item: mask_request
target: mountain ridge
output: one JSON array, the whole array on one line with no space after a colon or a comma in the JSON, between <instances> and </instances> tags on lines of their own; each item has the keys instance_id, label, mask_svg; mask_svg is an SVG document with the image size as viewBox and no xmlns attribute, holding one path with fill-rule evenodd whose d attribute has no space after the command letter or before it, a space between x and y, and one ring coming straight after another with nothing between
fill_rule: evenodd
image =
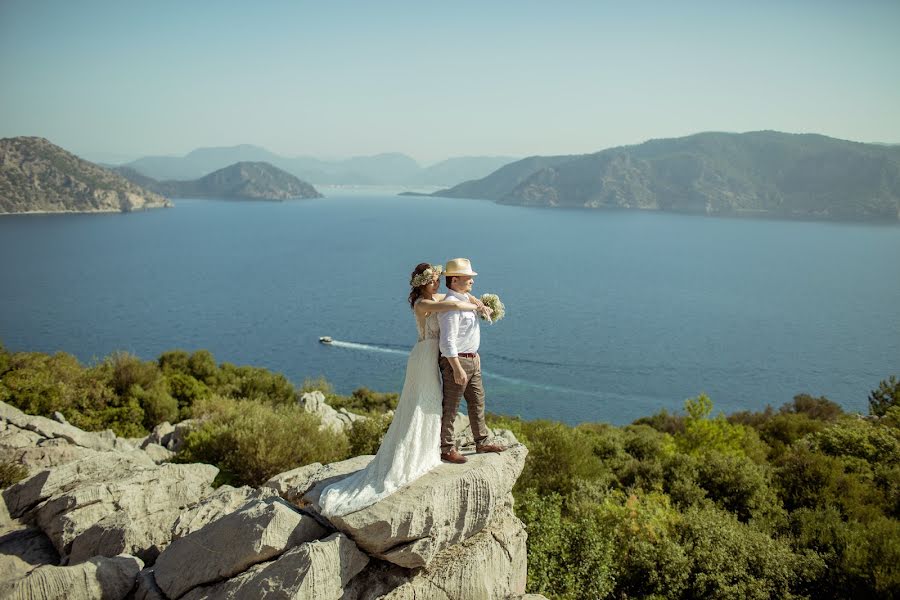
<instances>
[{"instance_id":1,"label":"mountain ridge","mask_svg":"<svg viewBox=\"0 0 900 600\"><path fill-rule=\"evenodd\" d=\"M81 158L41 137L0 138L0 213L57 212L126 212L154 208L171 207L172 203L157 193L147 190L116 173Z\"/></svg>"},{"instance_id":2,"label":"mountain ridge","mask_svg":"<svg viewBox=\"0 0 900 600\"><path fill-rule=\"evenodd\" d=\"M306 156L285 157L251 144L243 144L235 146L198 148L182 156L147 156L113 167L133 169L137 173L160 181L173 180L194 180L236 162L267 162L303 180L328 185L397 185L444 186L487 175L504 164L518 160L513 157L470 156L449 158L427 167L421 167L412 157L396 152L386 152L368 156L356 156L338 160L325 160Z\"/></svg>"},{"instance_id":3,"label":"mountain ridge","mask_svg":"<svg viewBox=\"0 0 900 600\"><path fill-rule=\"evenodd\" d=\"M639 144L609 148L591 154L526 158L506 166L486 177L434 192L431 196L481 198L508 205L583 208L627 208L731 216L769 216L793 218L900 221L900 148L840 140L819 134L790 134L772 131L740 133L704 132L678 138L653 139Z\"/></svg>"},{"instance_id":4,"label":"mountain ridge","mask_svg":"<svg viewBox=\"0 0 900 600\"><path fill-rule=\"evenodd\" d=\"M194 180L184 181L173 180L159 181L141 174L131 167L117 167L116 171L133 182L163 195L175 197L240 199L261 200L284 200L318 198L323 196L312 185L269 163L260 161L239 161Z\"/></svg>"}]
</instances>

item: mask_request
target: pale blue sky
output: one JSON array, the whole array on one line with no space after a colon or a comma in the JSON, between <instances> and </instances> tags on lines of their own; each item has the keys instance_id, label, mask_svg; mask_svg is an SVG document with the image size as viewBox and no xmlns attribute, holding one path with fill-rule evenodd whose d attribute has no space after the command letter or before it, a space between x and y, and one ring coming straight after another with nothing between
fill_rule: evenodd
<instances>
[{"instance_id":1,"label":"pale blue sky","mask_svg":"<svg viewBox=\"0 0 900 600\"><path fill-rule=\"evenodd\" d=\"M465 1L170 2L0 1L0 136L39 135L77 153L93 156L183 154L197 147L252 143L282 154L339 157L397 151L427 163L451 156L584 153L612 146L706 131L774 130L818 133L860 141L900 142L900 1L610 2Z\"/></svg>"}]
</instances>

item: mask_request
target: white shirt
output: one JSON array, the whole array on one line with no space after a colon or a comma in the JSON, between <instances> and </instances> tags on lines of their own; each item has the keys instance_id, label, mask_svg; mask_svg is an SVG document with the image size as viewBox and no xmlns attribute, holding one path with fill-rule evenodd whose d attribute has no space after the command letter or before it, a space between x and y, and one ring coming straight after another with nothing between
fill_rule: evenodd
<instances>
[{"instance_id":1,"label":"white shirt","mask_svg":"<svg viewBox=\"0 0 900 600\"><path fill-rule=\"evenodd\" d=\"M455 310L439 313L438 317L440 328L440 335L439 346L442 355L446 357L456 357L460 353L477 353L480 343L480 330L479 319L474 311L465 311ZM468 295L459 293L449 289L444 301L455 301L468 302Z\"/></svg>"}]
</instances>

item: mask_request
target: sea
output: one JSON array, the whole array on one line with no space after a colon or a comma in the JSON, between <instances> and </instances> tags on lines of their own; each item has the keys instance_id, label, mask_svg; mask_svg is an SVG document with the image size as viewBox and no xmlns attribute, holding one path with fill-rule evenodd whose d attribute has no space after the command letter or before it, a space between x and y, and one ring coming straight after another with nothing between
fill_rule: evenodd
<instances>
[{"instance_id":1,"label":"sea","mask_svg":"<svg viewBox=\"0 0 900 600\"><path fill-rule=\"evenodd\" d=\"M269 368L301 386L307 378L325 377L342 394L360 387L399 392L403 386L407 355L417 336L407 299L410 273L418 262L443 263L454 257L468 257L478 273L473 293L498 293L507 308L504 320L482 326L481 347L487 411L530 419L625 424L660 411L681 412L685 400L706 393L719 413L779 407L801 393L827 397L850 411L866 412L868 393L891 375L900 375L900 225L724 218L630 210L571 210L504 206L481 200L398 196L395 189L323 188L326 198L283 202L182 199L173 208L123 214L9 215L0 218L0 342L11 351L68 352L90 365L119 350L150 360L169 349L210 350L218 361ZM319 336L332 336L334 345L320 344Z\"/></svg>"}]
</instances>

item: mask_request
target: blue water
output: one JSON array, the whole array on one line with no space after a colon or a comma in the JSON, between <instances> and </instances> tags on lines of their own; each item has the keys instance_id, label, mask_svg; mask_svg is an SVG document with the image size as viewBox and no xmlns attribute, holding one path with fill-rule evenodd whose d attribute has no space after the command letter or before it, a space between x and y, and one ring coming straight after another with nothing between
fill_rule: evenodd
<instances>
[{"instance_id":1,"label":"blue water","mask_svg":"<svg viewBox=\"0 0 900 600\"><path fill-rule=\"evenodd\" d=\"M488 410L530 418L625 423L662 409L679 410L685 399L706 391L722 412L779 406L800 392L826 396L850 410L865 411L867 393L900 367L900 226L712 218L631 211L578 211L506 207L480 201L402 197L373 192L331 191L325 199L280 203L180 200L174 209L129 214L23 215L0 217L0 339L10 350L67 351L87 363L122 349L151 360L168 348L209 349L219 361L262 366L284 373L299 385L306 377L326 376L344 394L359 386L400 391L407 352L416 337L407 301L409 272L416 263L467 256L479 273L474 292L497 292L507 305L507 319L481 330ZM326 334L341 342L329 348L316 340Z\"/></svg>"}]
</instances>

